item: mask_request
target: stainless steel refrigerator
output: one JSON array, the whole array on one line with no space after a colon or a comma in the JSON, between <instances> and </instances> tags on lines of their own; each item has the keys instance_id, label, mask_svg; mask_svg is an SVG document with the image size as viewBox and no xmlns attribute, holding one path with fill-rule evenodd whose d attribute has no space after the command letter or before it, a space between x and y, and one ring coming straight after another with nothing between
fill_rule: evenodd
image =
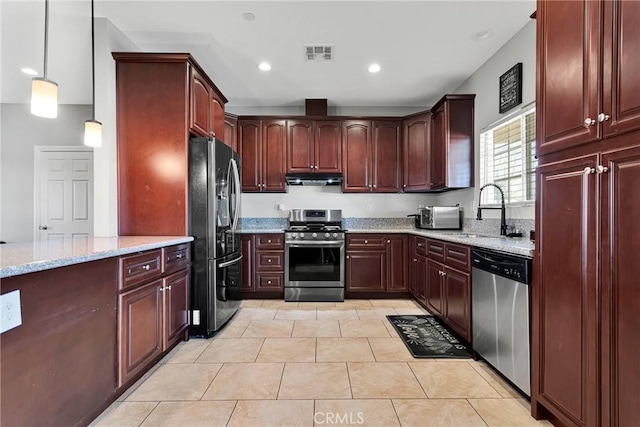
<instances>
[{"instance_id":1,"label":"stainless steel refrigerator","mask_svg":"<svg viewBox=\"0 0 640 427\"><path fill-rule=\"evenodd\" d=\"M192 138L189 143L189 232L194 238L192 245L191 322L191 335L209 337L222 327L238 309L240 304L240 289L242 281L242 260L240 240L237 230L240 211L240 173L241 161L239 155L220 140L209 138Z\"/></svg>"}]
</instances>

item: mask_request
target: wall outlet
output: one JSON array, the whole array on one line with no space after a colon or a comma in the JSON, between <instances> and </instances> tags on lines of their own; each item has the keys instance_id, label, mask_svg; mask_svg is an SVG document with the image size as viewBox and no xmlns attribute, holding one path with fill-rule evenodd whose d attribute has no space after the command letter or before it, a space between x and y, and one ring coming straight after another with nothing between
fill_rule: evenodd
<instances>
[{"instance_id":1,"label":"wall outlet","mask_svg":"<svg viewBox=\"0 0 640 427\"><path fill-rule=\"evenodd\" d=\"M285 205L281 203L277 204L277 210L280 211L284 211L285 209Z\"/></svg>"},{"instance_id":2,"label":"wall outlet","mask_svg":"<svg viewBox=\"0 0 640 427\"><path fill-rule=\"evenodd\" d=\"M372 204L366 204L366 211L368 212L372 212Z\"/></svg>"},{"instance_id":3,"label":"wall outlet","mask_svg":"<svg viewBox=\"0 0 640 427\"><path fill-rule=\"evenodd\" d=\"M0 295L0 333L4 333L4 332L19 326L22 324L20 298L20 291L16 290L5 294Z\"/></svg>"}]
</instances>

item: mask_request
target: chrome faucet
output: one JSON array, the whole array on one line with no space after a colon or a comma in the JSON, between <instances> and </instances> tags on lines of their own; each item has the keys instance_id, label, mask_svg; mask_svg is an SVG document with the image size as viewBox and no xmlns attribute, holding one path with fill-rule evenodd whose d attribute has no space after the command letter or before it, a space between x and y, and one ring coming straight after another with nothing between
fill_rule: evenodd
<instances>
[{"instance_id":1,"label":"chrome faucet","mask_svg":"<svg viewBox=\"0 0 640 427\"><path fill-rule=\"evenodd\" d=\"M482 210L501 210L501 215L500 236L507 236L506 213L505 206L504 193L500 186L493 183L488 183L480 188L479 197L479 204L477 210L477 220L482 220ZM501 207L481 207L481 195L483 190L489 186L495 187L501 194Z\"/></svg>"}]
</instances>

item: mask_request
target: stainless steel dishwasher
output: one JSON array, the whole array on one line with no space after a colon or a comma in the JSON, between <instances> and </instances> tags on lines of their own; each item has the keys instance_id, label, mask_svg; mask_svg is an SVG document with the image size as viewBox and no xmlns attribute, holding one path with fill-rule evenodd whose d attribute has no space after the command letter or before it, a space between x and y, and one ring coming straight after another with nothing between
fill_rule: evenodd
<instances>
[{"instance_id":1,"label":"stainless steel dishwasher","mask_svg":"<svg viewBox=\"0 0 640 427\"><path fill-rule=\"evenodd\" d=\"M472 325L473 349L477 353L528 396L530 396L530 312L529 308L531 259L487 250L474 248L472 252Z\"/></svg>"}]
</instances>

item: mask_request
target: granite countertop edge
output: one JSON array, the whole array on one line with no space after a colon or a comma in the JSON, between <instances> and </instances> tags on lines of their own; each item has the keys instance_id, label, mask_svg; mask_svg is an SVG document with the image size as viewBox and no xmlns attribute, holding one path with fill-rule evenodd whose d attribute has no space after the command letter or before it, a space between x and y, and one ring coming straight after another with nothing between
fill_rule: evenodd
<instances>
[{"instance_id":1,"label":"granite countertop edge","mask_svg":"<svg viewBox=\"0 0 640 427\"><path fill-rule=\"evenodd\" d=\"M94 246L85 250L74 250L70 255L68 245L72 245L72 239L63 239L62 243L54 241L32 242L24 242L4 245L0 247L2 262L0 269L0 279L77 264L135 253L190 242L194 240L192 236L123 236L108 238L90 238L89 242L93 244L110 244L114 246L104 249L94 249ZM65 246L56 255L56 249L46 247L53 242ZM39 250L45 256L38 256L33 254Z\"/></svg>"}]
</instances>

